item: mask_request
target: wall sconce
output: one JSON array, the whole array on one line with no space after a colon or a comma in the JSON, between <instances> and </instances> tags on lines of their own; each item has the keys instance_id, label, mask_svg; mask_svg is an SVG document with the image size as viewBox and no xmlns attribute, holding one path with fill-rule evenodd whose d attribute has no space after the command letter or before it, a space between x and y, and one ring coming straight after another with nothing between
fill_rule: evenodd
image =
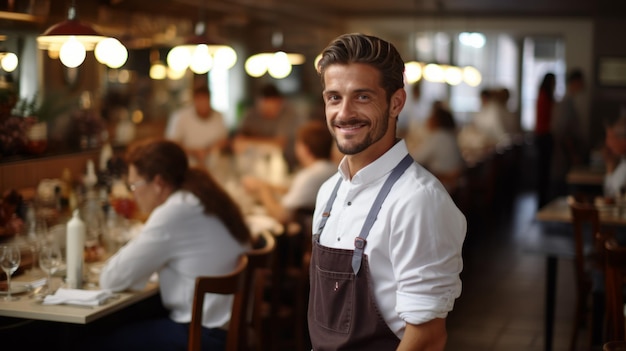
<instances>
[{"instance_id":1,"label":"wall sconce","mask_svg":"<svg viewBox=\"0 0 626 351\"><path fill-rule=\"evenodd\" d=\"M266 73L276 79L282 79L286 77L291 73L293 65L299 65L304 63L305 61L304 55L296 53L287 53L280 50L273 52L265 52L256 54L249 57L246 61L244 67L248 75L257 78L262 76ZM272 46L275 48L281 47L283 42L283 35L279 31L272 34Z\"/></svg>"},{"instance_id":2,"label":"wall sconce","mask_svg":"<svg viewBox=\"0 0 626 351\"><path fill-rule=\"evenodd\" d=\"M79 21L74 0L68 10L68 20L54 25L49 28L41 35L36 38L40 49L47 50L58 51L62 63L66 66L71 68L79 66L84 60L86 55L86 51L94 50L95 46L102 40L106 38L93 29L90 25Z\"/></svg>"}]
</instances>

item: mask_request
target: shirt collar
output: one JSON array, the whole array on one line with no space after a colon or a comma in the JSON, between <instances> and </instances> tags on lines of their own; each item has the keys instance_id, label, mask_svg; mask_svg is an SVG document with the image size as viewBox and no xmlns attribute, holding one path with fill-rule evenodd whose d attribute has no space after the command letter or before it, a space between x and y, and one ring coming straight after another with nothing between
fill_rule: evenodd
<instances>
[{"instance_id":1,"label":"shirt collar","mask_svg":"<svg viewBox=\"0 0 626 351\"><path fill-rule=\"evenodd\" d=\"M400 139L393 147L376 160L360 170L350 179L350 175L346 157L342 159L339 165L339 171L344 181L348 181L354 184L368 184L384 176L393 170L394 167L409 153L404 139Z\"/></svg>"}]
</instances>

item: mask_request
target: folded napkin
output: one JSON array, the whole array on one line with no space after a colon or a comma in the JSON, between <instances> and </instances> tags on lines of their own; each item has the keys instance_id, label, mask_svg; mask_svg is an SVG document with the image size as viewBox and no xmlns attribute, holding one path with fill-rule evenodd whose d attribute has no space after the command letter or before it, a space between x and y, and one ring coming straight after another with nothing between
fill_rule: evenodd
<instances>
[{"instance_id":1,"label":"folded napkin","mask_svg":"<svg viewBox=\"0 0 626 351\"><path fill-rule=\"evenodd\" d=\"M44 298L43 303L44 305L63 304L90 306L97 306L103 304L106 300L112 296L112 292L108 290L86 290L76 289L60 288L52 295L48 295Z\"/></svg>"}]
</instances>

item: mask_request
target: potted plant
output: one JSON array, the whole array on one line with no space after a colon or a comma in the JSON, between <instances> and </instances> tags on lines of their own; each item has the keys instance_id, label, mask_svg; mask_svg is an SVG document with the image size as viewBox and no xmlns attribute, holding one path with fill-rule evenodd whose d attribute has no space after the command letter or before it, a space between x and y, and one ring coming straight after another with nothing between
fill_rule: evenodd
<instances>
[{"instance_id":1,"label":"potted plant","mask_svg":"<svg viewBox=\"0 0 626 351\"><path fill-rule=\"evenodd\" d=\"M40 154L46 150L48 143L48 126L56 117L65 112L70 108L75 105L75 99L68 99L66 95L61 92L47 94L43 99L37 93L30 99L26 98L18 101L13 112L13 116L19 116L26 119L29 126L26 135L27 141L25 146L27 151L32 154Z\"/></svg>"}]
</instances>

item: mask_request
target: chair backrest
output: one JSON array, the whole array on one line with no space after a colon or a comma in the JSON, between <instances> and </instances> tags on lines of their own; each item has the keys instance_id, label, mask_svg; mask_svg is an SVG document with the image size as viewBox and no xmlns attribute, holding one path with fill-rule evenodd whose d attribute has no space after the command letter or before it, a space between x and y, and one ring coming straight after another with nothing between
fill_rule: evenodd
<instances>
[{"instance_id":1,"label":"chair backrest","mask_svg":"<svg viewBox=\"0 0 626 351\"><path fill-rule=\"evenodd\" d=\"M230 321L226 344L226 351L238 351L239 347L239 337L240 325L245 322L241 320L242 314L242 308L245 290L245 280L246 268L248 264L248 257L245 255L241 255L235 270L227 275L207 277L203 276L196 278L195 288L192 309L192 317L189 329L188 351L197 351L201 350L202 321L204 298L206 293L210 293L230 295L234 295Z\"/></svg>"},{"instance_id":2,"label":"chair backrest","mask_svg":"<svg viewBox=\"0 0 626 351\"><path fill-rule=\"evenodd\" d=\"M266 283L263 275L265 271L270 269L275 250L276 241L271 231L266 230L261 232L257 242L261 244L247 252L248 260L248 265L246 270L245 289L248 293L245 299L243 308L244 316L245 323L241 323L240 328L240 348L247 348L249 344L248 335L248 328L251 327L255 340L256 349L261 350L262 329L261 331L263 294L260 288Z\"/></svg>"},{"instance_id":3,"label":"chair backrest","mask_svg":"<svg viewBox=\"0 0 626 351\"><path fill-rule=\"evenodd\" d=\"M605 281L606 297L607 329L607 334L608 340L626 340L624 313L624 300L623 295L624 279L626 276L626 246L619 246L615 240L607 240L605 243Z\"/></svg>"},{"instance_id":4,"label":"chair backrest","mask_svg":"<svg viewBox=\"0 0 626 351\"><path fill-rule=\"evenodd\" d=\"M586 273L586 260L585 245L588 240L585 240L585 226L589 224L591 232L591 237L595 244L596 235L601 231L599 215L597 208L591 203L580 201L573 197L569 197L569 205L571 212L575 243L575 267L577 284L581 284Z\"/></svg>"}]
</instances>

